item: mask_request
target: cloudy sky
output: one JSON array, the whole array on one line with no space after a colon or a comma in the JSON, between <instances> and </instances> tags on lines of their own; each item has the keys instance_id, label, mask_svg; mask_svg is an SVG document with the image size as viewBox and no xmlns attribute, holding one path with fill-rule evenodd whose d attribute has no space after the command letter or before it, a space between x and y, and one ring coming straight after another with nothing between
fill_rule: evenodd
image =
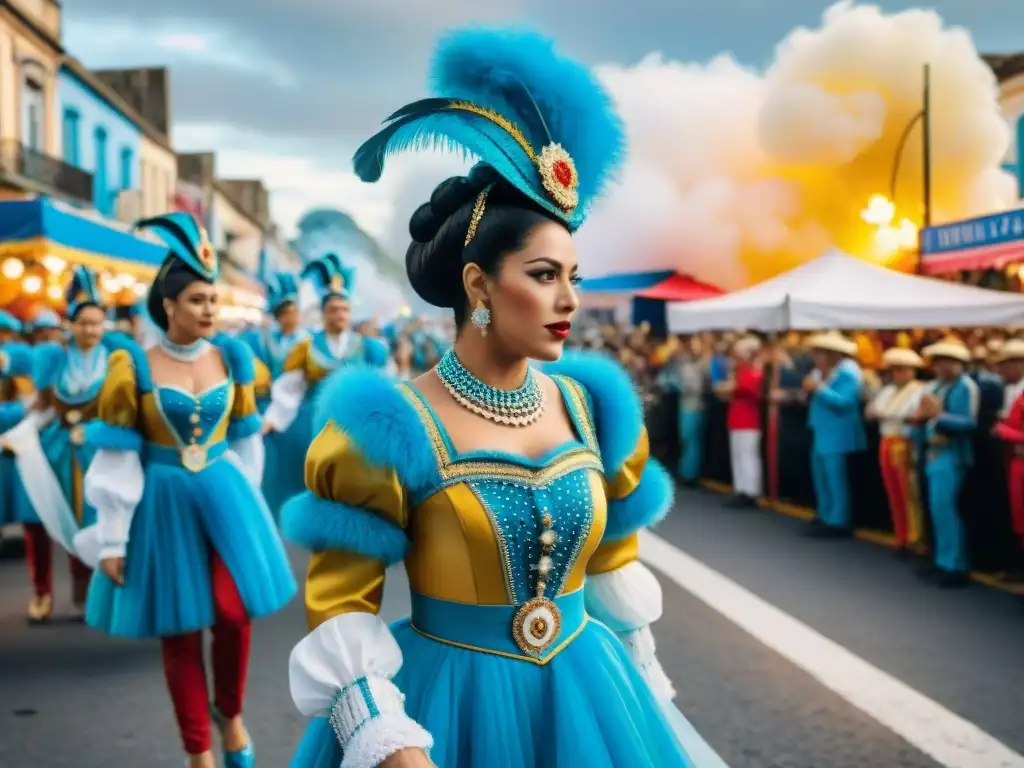
<instances>
[{"instance_id":1,"label":"cloudy sky","mask_svg":"<svg viewBox=\"0 0 1024 768\"><path fill-rule=\"evenodd\" d=\"M796 26L818 24L826 0L291 0L177 0L171 4L140 0L64 0L65 43L69 51L91 68L166 65L172 69L174 130L172 138L178 150L216 150L221 177L263 177L272 191L274 215L288 230L309 206L327 205L347 210L370 232L383 236L391 225L396 199L402 196L400 172L378 185L362 185L349 171L352 151L393 108L424 95L424 72L438 30L468 22L518 21L555 35L567 51L589 62L631 64L655 50L674 60L703 62L723 51L756 68L771 60L774 45ZM981 51L1004 52L1024 48L1024 2L1020 0L933 0L927 3L881 0L886 12L924 5L937 9L948 22L968 26Z\"/></svg>"}]
</instances>

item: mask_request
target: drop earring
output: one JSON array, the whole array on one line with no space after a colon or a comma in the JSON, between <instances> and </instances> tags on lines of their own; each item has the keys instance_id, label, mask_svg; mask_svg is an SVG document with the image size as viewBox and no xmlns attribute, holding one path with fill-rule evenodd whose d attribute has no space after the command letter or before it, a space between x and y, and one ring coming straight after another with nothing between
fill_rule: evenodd
<instances>
[{"instance_id":1,"label":"drop earring","mask_svg":"<svg viewBox=\"0 0 1024 768\"><path fill-rule=\"evenodd\" d=\"M491 321L491 311L485 306L482 301L478 302L471 315L471 322L480 332L482 337L486 337L487 333L487 327Z\"/></svg>"}]
</instances>

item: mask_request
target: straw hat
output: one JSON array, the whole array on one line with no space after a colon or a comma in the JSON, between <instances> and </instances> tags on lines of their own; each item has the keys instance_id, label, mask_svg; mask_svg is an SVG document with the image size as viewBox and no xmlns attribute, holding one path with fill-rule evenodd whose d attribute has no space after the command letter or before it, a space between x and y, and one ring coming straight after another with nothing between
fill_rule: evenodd
<instances>
[{"instance_id":1,"label":"straw hat","mask_svg":"<svg viewBox=\"0 0 1024 768\"><path fill-rule=\"evenodd\" d=\"M883 364L886 368L899 367L921 368L923 364L922 358L915 352L911 349L899 347L893 347L886 350L882 357Z\"/></svg>"},{"instance_id":2,"label":"straw hat","mask_svg":"<svg viewBox=\"0 0 1024 768\"><path fill-rule=\"evenodd\" d=\"M822 333L815 334L808 338L806 344L809 348L836 352L848 356L852 357L857 355L859 349L857 343L852 340L847 338L837 331L830 331Z\"/></svg>"},{"instance_id":3,"label":"straw hat","mask_svg":"<svg viewBox=\"0 0 1024 768\"><path fill-rule=\"evenodd\" d=\"M924 355L929 358L944 358L956 360L960 362L967 363L971 361L971 352L961 340L954 337L948 337L940 341L927 347L923 351Z\"/></svg>"},{"instance_id":4,"label":"straw hat","mask_svg":"<svg viewBox=\"0 0 1024 768\"><path fill-rule=\"evenodd\" d=\"M973 347L972 351L972 358L976 361L986 361L989 357L989 350L984 344L978 344Z\"/></svg>"},{"instance_id":5,"label":"straw hat","mask_svg":"<svg viewBox=\"0 0 1024 768\"><path fill-rule=\"evenodd\" d=\"M760 339L754 336L745 336L733 342L733 350L735 354L741 357L748 357L758 352L761 348L761 343Z\"/></svg>"},{"instance_id":6,"label":"straw hat","mask_svg":"<svg viewBox=\"0 0 1024 768\"><path fill-rule=\"evenodd\" d=\"M995 355L993 357L993 362L1001 362L1024 359L1024 340L1012 338L1002 343Z\"/></svg>"}]
</instances>

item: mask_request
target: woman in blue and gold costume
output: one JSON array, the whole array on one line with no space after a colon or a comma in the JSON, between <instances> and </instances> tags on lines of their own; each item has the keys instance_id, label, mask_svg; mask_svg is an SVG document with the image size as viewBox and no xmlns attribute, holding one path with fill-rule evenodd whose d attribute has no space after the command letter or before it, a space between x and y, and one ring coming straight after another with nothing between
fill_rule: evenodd
<instances>
[{"instance_id":1,"label":"woman in blue and gold costume","mask_svg":"<svg viewBox=\"0 0 1024 768\"><path fill-rule=\"evenodd\" d=\"M623 135L610 101L588 69L555 53L551 42L529 33L474 30L449 35L436 54L432 79L439 97L406 106L355 155L356 172L367 182L379 179L387 154L416 146L460 146L483 161L467 176L445 180L412 216L406 264L411 284L424 301L455 310L458 340L434 369L404 384L370 371L350 371L332 379L317 406L316 424L322 428L306 456L308 492L288 503L281 518L285 534L312 551L305 594L310 633L292 650L289 673L292 696L301 713L314 717L293 760L292 768L414 768L663 768L703 764L682 743L689 726L671 702L674 693L657 660L650 625L662 615L660 584L638 559L638 531L662 518L672 503L672 484L665 470L650 458L640 402L625 371L600 356L560 359L577 303L574 233L615 166ZM386 567L404 559L412 593L412 615L388 627L378 616ZM529 360L549 361L543 373Z\"/></svg>"},{"instance_id":2,"label":"woman in blue and gold costume","mask_svg":"<svg viewBox=\"0 0 1024 768\"><path fill-rule=\"evenodd\" d=\"M0 310L0 529L9 524L19 524L34 521L34 513L24 491L16 466L14 456L4 438L5 433L16 426L24 419L35 400L35 389L32 380L32 349L21 341L24 326L17 318L5 311ZM29 609L30 616L37 601L32 600Z\"/></svg>"},{"instance_id":3,"label":"woman in blue and gold costume","mask_svg":"<svg viewBox=\"0 0 1024 768\"><path fill-rule=\"evenodd\" d=\"M92 460L94 450L85 443L85 428L97 415L99 393L106 376L108 356L128 340L120 334L106 332L106 308L95 275L83 265L75 268L66 292L67 318L71 335L66 343L43 342L34 349L34 378L38 393L34 414L13 443L22 480L31 505L31 519L25 519L26 554L35 593L29 605L30 621L49 620L53 609L52 588L52 545L55 540L68 553L72 582L72 607L74 618L82 619L91 571L76 555L72 537L82 528L95 523L95 511L82 494L83 478ZM36 459L36 429L39 443L52 471L41 471Z\"/></svg>"},{"instance_id":4,"label":"woman in blue and gold costume","mask_svg":"<svg viewBox=\"0 0 1024 768\"><path fill-rule=\"evenodd\" d=\"M295 344L308 335L301 325L301 315L299 305L299 285L294 274L276 273L267 285L267 310L273 319L273 326L250 330L241 337L252 348L257 364L257 401L260 412L264 414L269 406L272 383L282 375L287 358ZM286 467L298 467L296 456L302 457L312 438L306 421L306 429L301 428L303 421L297 418L285 431L268 434L266 438L266 464L277 469L264 475L262 489L268 506L276 518L283 503L303 489L301 470L288 472Z\"/></svg>"},{"instance_id":5,"label":"woman in blue and gold costume","mask_svg":"<svg viewBox=\"0 0 1024 768\"><path fill-rule=\"evenodd\" d=\"M386 344L378 340L365 337L351 330L351 293L353 286L354 270L345 266L336 254L328 254L307 265L302 275L311 280L320 297L323 328L306 336L293 345L283 364L283 373L273 381L272 401L265 413L266 429L278 432L290 431L288 445L307 447L312 439L313 406L322 381L334 371L353 365L383 367L387 366L389 353ZM281 464L276 470L296 493L303 489L303 451L296 451L287 462Z\"/></svg>"},{"instance_id":6,"label":"woman in blue and gold costume","mask_svg":"<svg viewBox=\"0 0 1024 768\"><path fill-rule=\"evenodd\" d=\"M160 638L164 670L188 763L193 768L216 766L211 746L211 712L221 730L225 767L250 768L255 754L241 717L250 646L251 620L276 612L290 600L297 589L276 527L258 489L263 465L261 422L255 403L252 354L246 345L216 332L218 262L205 233L188 214L172 213L138 223L162 238L169 251L146 300L149 315L164 334L160 344L145 352L136 344L110 355L108 376L99 397L97 422L90 424L86 438L97 452L85 480L85 496L98 512L98 523L74 539L83 555L100 563L89 589L85 620L90 626L120 637ZM212 707L203 659L203 630L212 633Z\"/></svg>"}]
</instances>

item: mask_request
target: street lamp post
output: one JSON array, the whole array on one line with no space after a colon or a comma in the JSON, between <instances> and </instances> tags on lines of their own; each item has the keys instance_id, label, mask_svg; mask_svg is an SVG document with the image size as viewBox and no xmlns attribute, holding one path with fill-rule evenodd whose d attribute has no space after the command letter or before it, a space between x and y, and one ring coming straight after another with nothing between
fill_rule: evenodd
<instances>
[{"instance_id":1,"label":"street lamp post","mask_svg":"<svg viewBox=\"0 0 1024 768\"><path fill-rule=\"evenodd\" d=\"M922 226L919 231L916 271L921 272L921 239L924 229L931 226L932 220L931 193L931 121L930 64L926 63L923 66L923 80L922 109L911 118L900 137L896 150L896 154L890 181L890 200L895 206L896 198L896 188L903 151L912 130L918 121L922 121L922 165L923 205Z\"/></svg>"}]
</instances>

